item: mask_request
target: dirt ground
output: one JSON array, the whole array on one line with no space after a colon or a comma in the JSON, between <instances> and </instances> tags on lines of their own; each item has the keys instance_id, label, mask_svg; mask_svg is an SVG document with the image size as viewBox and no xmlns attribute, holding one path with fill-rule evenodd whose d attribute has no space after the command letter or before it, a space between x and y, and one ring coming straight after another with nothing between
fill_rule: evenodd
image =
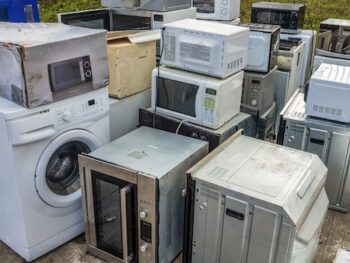
<instances>
[{"instance_id":1,"label":"dirt ground","mask_svg":"<svg viewBox=\"0 0 350 263\"><path fill-rule=\"evenodd\" d=\"M317 253L314 262L317 263L332 263L339 248L350 248L350 213L348 214L341 213L329 210L323 229ZM98 259L86 253L84 241L84 237L81 236L60 247L54 251L33 262L38 263L103 263L104 261ZM1 242L0 243L0 263L22 263L26 262Z\"/></svg>"}]
</instances>

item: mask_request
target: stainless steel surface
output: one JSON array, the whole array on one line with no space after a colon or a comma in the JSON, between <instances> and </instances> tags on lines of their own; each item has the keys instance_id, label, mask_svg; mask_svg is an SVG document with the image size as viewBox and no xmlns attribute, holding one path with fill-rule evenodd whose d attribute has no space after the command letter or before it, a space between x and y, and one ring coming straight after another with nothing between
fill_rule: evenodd
<instances>
[{"instance_id":1,"label":"stainless steel surface","mask_svg":"<svg viewBox=\"0 0 350 263\"><path fill-rule=\"evenodd\" d=\"M142 127L87 155L80 156L79 161L80 166L85 172L84 177L86 197L85 207L87 212L85 216L88 224L88 240L89 250L104 259L124 263L132 261L132 256L129 251L127 238L132 238L138 242L137 252L139 263L164 262L171 262L182 251L182 234L184 215L184 200L182 193L185 183L185 171L205 156L208 152L208 144L202 141L146 127ZM98 247L98 243L96 239L95 210L94 205L96 201L93 190L91 170L104 176L121 180L127 184L120 192L121 223L123 258L119 258ZM127 205L126 196L133 186L137 192L136 208L132 211ZM138 230L134 237L129 231L128 220L129 215L136 215L136 222Z\"/></svg>"},{"instance_id":2,"label":"stainless steel surface","mask_svg":"<svg viewBox=\"0 0 350 263\"><path fill-rule=\"evenodd\" d=\"M191 7L191 0L127 0L129 1L121 0L102 0L102 5L108 7L112 7L129 9L136 10L146 10L163 12L176 10L181 9L183 9Z\"/></svg>"},{"instance_id":3,"label":"stainless steel surface","mask_svg":"<svg viewBox=\"0 0 350 263\"><path fill-rule=\"evenodd\" d=\"M267 111L271 106L275 100L276 85L275 80L277 67L274 67L268 74L249 72L245 71L244 76L244 82L241 107L244 111L246 107L248 111L255 111L258 115L263 113Z\"/></svg>"},{"instance_id":4,"label":"stainless steel surface","mask_svg":"<svg viewBox=\"0 0 350 263\"><path fill-rule=\"evenodd\" d=\"M195 187L192 254L192 262L255 262L311 262L316 250L320 232L328 207L328 201L324 188L327 172L326 168L319 158L315 155L291 149L260 141L240 135L236 135L229 139L188 172L195 182Z\"/></svg>"},{"instance_id":5,"label":"stainless steel surface","mask_svg":"<svg viewBox=\"0 0 350 263\"><path fill-rule=\"evenodd\" d=\"M330 200L330 204L332 208L345 212L348 212L350 208L350 178L349 174L350 144L350 125L346 125L324 120L313 118L308 118L305 123L306 131L304 136L302 150L318 154L329 170L329 172L326 184L326 190Z\"/></svg>"}]
</instances>

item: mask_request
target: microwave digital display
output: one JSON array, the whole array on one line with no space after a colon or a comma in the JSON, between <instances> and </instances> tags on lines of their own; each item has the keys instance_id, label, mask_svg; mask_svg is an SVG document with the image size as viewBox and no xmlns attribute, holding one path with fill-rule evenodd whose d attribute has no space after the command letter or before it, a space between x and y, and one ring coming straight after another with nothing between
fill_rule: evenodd
<instances>
[{"instance_id":1,"label":"microwave digital display","mask_svg":"<svg viewBox=\"0 0 350 263\"><path fill-rule=\"evenodd\" d=\"M92 82L92 74L90 58L89 56L86 56L67 60L54 63L48 65L49 76L51 89L52 92L56 92L86 83Z\"/></svg>"},{"instance_id":2,"label":"microwave digital display","mask_svg":"<svg viewBox=\"0 0 350 263\"><path fill-rule=\"evenodd\" d=\"M199 87L195 85L191 84L163 78L157 76L157 106L168 110L173 111L190 116L196 117L195 104L196 106L196 99Z\"/></svg>"},{"instance_id":3,"label":"microwave digital display","mask_svg":"<svg viewBox=\"0 0 350 263\"><path fill-rule=\"evenodd\" d=\"M200 13L214 13L215 11L215 0L194 0L193 2L193 6L197 8L197 12Z\"/></svg>"}]
</instances>

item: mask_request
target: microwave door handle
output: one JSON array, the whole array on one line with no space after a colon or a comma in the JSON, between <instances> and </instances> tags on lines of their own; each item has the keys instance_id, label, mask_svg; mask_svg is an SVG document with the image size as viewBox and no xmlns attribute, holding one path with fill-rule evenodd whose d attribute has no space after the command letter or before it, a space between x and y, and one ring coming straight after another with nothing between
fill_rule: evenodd
<instances>
[{"instance_id":1,"label":"microwave door handle","mask_svg":"<svg viewBox=\"0 0 350 263\"><path fill-rule=\"evenodd\" d=\"M122 233L122 237L123 255L124 259L123 260L124 263L129 263L128 246L128 237L127 214L127 195L131 190L131 185L128 185L123 188L122 188L120 192L121 204L121 217Z\"/></svg>"}]
</instances>

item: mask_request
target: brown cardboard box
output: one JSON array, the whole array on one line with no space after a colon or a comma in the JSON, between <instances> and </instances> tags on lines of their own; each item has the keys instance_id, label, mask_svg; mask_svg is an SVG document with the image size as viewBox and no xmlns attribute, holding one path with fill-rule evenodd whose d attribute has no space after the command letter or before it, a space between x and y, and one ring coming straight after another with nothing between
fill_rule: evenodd
<instances>
[{"instance_id":1,"label":"brown cardboard box","mask_svg":"<svg viewBox=\"0 0 350 263\"><path fill-rule=\"evenodd\" d=\"M152 71L156 66L156 40L160 38L160 33L157 31L147 31L139 32L131 31L125 32L112 32L108 33L108 54L110 78L109 91L110 95L119 99L127 97L150 88L151 84Z\"/></svg>"},{"instance_id":2,"label":"brown cardboard box","mask_svg":"<svg viewBox=\"0 0 350 263\"><path fill-rule=\"evenodd\" d=\"M107 86L109 81L107 58L107 35L105 30L97 30L70 26L58 23L0 23L0 96L28 108L32 108L64 99Z\"/></svg>"}]
</instances>

